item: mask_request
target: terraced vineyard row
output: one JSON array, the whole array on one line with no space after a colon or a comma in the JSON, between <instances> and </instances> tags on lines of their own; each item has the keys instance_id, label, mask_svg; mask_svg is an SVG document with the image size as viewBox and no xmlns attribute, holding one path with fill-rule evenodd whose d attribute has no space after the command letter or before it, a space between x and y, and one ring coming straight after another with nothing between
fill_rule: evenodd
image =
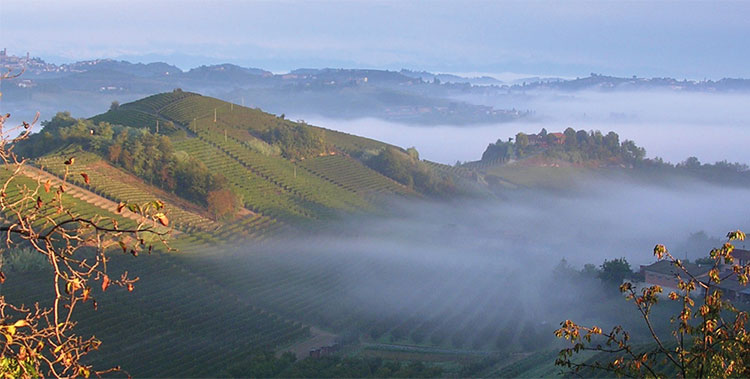
<instances>
[{"instance_id":1,"label":"terraced vineyard row","mask_svg":"<svg viewBox=\"0 0 750 379\"><path fill-rule=\"evenodd\" d=\"M340 332L356 330L376 342L412 344L476 350L504 350L514 346L534 347L522 341L531 337L520 334L528 318L525 307L509 298L506 287L514 279L497 277L491 285L476 286L474 282L464 279L477 269L457 269L449 276L427 276L414 280L422 284L414 288L399 282L399 273L394 273L392 267L375 258L369 259L354 254L347 256L318 254L308 257L300 253L278 252L245 254L243 258L234 263L231 269L198 260L194 269L228 290L251 294L254 303L258 306L310 324ZM533 338L553 338L550 330L549 337L545 334Z\"/></svg>"},{"instance_id":2,"label":"terraced vineyard row","mask_svg":"<svg viewBox=\"0 0 750 379\"><path fill-rule=\"evenodd\" d=\"M249 170L309 203L311 208L315 209L319 213L326 212L326 208L331 208L352 211L369 208L369 204L349 190L339 187L312 174L305 170L298 170L293 163L287 160L265 156L249 149L233 138L225 138L217 133L207 132L199 132L198 136L226 153L238 161Z\"/></svg>"},{"instance_id":3,"label":"terraced vineyard row","mask_svg":"<svg viewBox=\"0 0 750 379\"><path fill-rule=\"evenodd\" d=\"M289 228L285 225L272 217L256 214L231 223L209 232L201 231L183 237L173 242L171 246L177 249L181 252L205 254L209 250L215 249L217 245L230 245L234 243L241 243L251 239L254 243L260 242L281 232Z\"/></svg>"},{"instance_id":4,"label":"terraced vineyard row","mask_svg":"<svg viewBox=\"0 0 750 379\"><path fill-rule=\"evenodd\" d=\"M435 162L424 160L424 163L436 170L445 172L467 178L473 177L475 171L471 169L464 166L451 166Z\"/></svg>"},{"instance_id":5,"label":"terraced vineyard row","mask_svg":"<svg viewBox=\"0 0 750 379\"><path fill-rule=\"evenodd\" d=\"M185 209L169 201L161 190L154 188L150 188L139 179L112 166L105 163L98 157L92 154L82 153L76 153L76 162L69 174L68 180L80 186L116 202L137 203L143 203L155 200L162 200L165 204L166 211L175 228L187 232L213 230L221 225L197 213ZM64 174L65 166L63 162L67 159L67 154L57 156L48 156L35 160L36 164L60 177ZM86 184L79 172L86 172L91 182Z\"/></svg>"},{"instance_id":6,"label":"terraced vineyard row","mask_svg":"<svg viewBox=\"0 0 750 379\"><path fill-rule=\"evenodd\" d=\"M171 92L163 93L150 96L131 103L123 104L120 108L136 110L151 114L156 116L160 111L160 110L171 104L187 98L200 97L200 95L194 93L181 91L173 91Z\"/></svg>"},{"instance_id":7,"label":"terraced vineyard row","mask_svg":"<svg viewBox=\"0 0 750 379\"><path fill-rule=\"evenodd\" d=\"M414 194L414 192L408 188L385 177L363 165L352 158L341 155L330 155L319 157L309 158L299 162L300 166L321 177L350 191L363 194L394 193L405 195L410 194Z\"/></svg>"},{"instance_id":8,"label":"terraced vineyard row","mask_svg":"<svg viewBox=\"0 0 750 379\"><path fill-rule=\"evenodd\" d=\"M152 114L136 110L119 109L115 110L111 110L103 114L91 118L94 123L107 122L111 124L122 125L126 125L136 127L142 127L154 130L158 118ZM159 119L163 122L165 119Z\"/></svg>"},{"instance_id":9,"label":"terraced vineyard row","mask_svg":"<svg viewBox=\"0 0 750 379\"><path fill-rule=\"evenodd\" d=\"M175 149L184 151L204 163L211 171L222 173L236 192L240 195L245 206L254 212L266 215L285 221L301 221L315 216L297 199L290 193L285 191L272 183L257 175L217 148L197 138L187 138L174 143Z\"/></svg>"},{"instance_id":10,"label":"terraced vineyard row","mask_svg":"<svg viewBox=\"0 0 750 379\"><path fill-rule=\"evenodd\" d=\"M262 113L262 112L240 107L235 107L226 102L214 98L201 96L194 96L187 99L175 101L159 109L158 113L183 125L187 125L197 118L204 118L213 117L214 111L223 113L231 110L237 109L237 113L238 119L243 119L252 116L253 113Z\"/></svg>"},{"instance_id":11,"label":"terraced vineyard row","mask_svg":"<svg viewBox=\"0 0 750 379\"><path fill-rule=\"evenodd\" d=\"M136 102L136 109L150 109L151 113L168 118L182 125L193 127L194 121L209 120L213 123L214 115L216 115L217 125L237 129L258 132L264 131L269 127L291 122L286 120L282 120L273 115L265 113L259 110L239 106L215 99L194 94L179 98L171 94L164 94L165 98L159 100L158 104L151 104L157 102L148 98L141 100L145 105ZM328 142L345 152L350 153L362 150L382 150L387 144L371 139L318 127L310 126L311 127L323 131ZM234 136L243 141L241 134Z\"/></svg>"},{"instance_id":12,"label":"terraced vineyard row","mask_svg":"<svg viewBox=\"0 0 750 379\"><path fill-rule=\"evenodd\" d=\"M63 194L63 203L68 211L77 216L92 218L96 216L103 217L116 220L119 226L126 228L134 228L137 223L133 220L108 211L75 197L69 191ZM5 200L7 203L12 204L20 200L21 194L24 188L31 189L37 188L39 184L36 180L24 175L19 175L11 182L6 193L7 197ZM70 216L64 213L58 213L50 210L47 216L56 222L63 220L70 219ZM42 185L37 195L45 202L52 200L54 196L54 190L48 193L44 191ZM6 181L10 174L4 167L0 171L0 180ZM28 200L21 208L31 210L36 204L34 200ZM38 227L45 227L45 219L40 218L34 225ZM110 225L106 221L103 225Z\"/></svg>"},{"instance_id":13,"label":"terraced vineyard row","mask_svg":"<svg viewBox=\"0 0 750 379\"><path fill-rule=\"evenodd\" d=\"M126 270L140 278L133 292L113 287L105 295L95 288L94 292L99 304L97 312L88 304L80 304L76 317L80 322L78 332L83 335L94 334L104 342L99 350L90 354L90 362L101 368L119 365L135 377L211 377L222 376L224 367L247 358L254 352L289 343L309 335L309 328L252 306L242 297L237 296L195 274L182 265L179 258L162 254L137 257L114 255L109 265L112 273ZM9 279L3 287L3 293L9 301L31 304L51 288L50 277L36 273L9 273Z\"/></svg>"}]
</instances>

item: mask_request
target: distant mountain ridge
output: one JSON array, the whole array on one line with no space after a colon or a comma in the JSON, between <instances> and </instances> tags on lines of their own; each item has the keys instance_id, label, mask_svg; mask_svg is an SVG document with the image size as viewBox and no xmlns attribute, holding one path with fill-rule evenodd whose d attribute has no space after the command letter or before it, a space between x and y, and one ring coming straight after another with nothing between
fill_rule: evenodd
<instances>
[{"instance_id":1,"label":"distant mountain ridge","mask_svg":"<svg viewBox=\"0 0 750 379\"><path fill-rule=\"evenodd\" d=\"M438 73L405 69L398 71L375 69L343 68L300 68L292 70L287 73L274 74L270 71L259 68L244 67L228 63L200 66L184 71L173 65L164 62L134 63L122 60L106 59L98 59L58 65L46 62L40 58L27 58L11 55L0 55L0 63L4 68L19 69L26 65L28 74L44 76L45 73L76 73L92 71L116 71L140 77L154 77L167 76L209 80L230 77L236 80L244 76L261 76L267 78L283 78L287 80L302 78L317 78L343 81L368 77L368 81L385 81L405 83L418 79L427 82L437 80L446 83L496 86L506 88L528 87L526 88L573 90L596 88L601 89L621 89L654 87L678 90L750 90L750 79L740 78L725 78L718 80L691 80L666 77L618 77L592 73L588 76L572 79L532 76L511 81L503 81L488 75L469 77L446 73ZM211 74L222 74L212 78Z\"/></svg>"},{"instance_id":2,"label":"distant mountain ridge","mask_svg":"<svg viewBox=\"0 0 750 379\"><path fill-rule=\"evenodd\" d=\"M23 76L3 82L3 107L9 111L27 113L41 111L43 120L64 109L78 115L92 116L114 101L125 103L159 92L169 92L176 88L205 94L238 104L261 108L268 112L304 118L317 117L340 119L372 118L401 123L427 126L448 125L494 124L535 117L534 109L528 109L527 96L548 91L568 92L581 91L627 91L650 90L709 92L750 92L750 79L731 79L695 81L666 78L624 78L594 74L584 78L570 79L542 77L531 77L504 82L490 76L470 77L402 69L397 71L375 69L303 68L277 74L258 68L249 68L227 63L201 66L184 71L175 66L161 62L144 64L108 59L99 59L60 65L47 63L39 58L29 58L0 54L0 67L17 71L26 66ZM502 98L500 102L486 102L479 99Z\"/></svg>"}]
</instances>

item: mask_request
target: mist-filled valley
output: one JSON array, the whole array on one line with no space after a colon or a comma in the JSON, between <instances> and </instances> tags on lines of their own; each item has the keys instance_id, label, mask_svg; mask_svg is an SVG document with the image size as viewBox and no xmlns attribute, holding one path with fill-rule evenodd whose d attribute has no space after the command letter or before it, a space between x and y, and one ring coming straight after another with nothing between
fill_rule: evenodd
<instances>
[{"instance_id":1,"label":"mist-filled valley","mask_svg":"<svg viewBox=\"0 0 750 379\"><path fill-rule=\"evenodd\" d=\"M0 234L0 377L329 378L750 377L750 243L744 231L750 228L750 59L748 4L609 2L359 2L178 2L158 0L117 3L0 0Z\"/></svg>"},{"instance_id":2,"label":"mist-filled valley","mask_svg":"<svg viewBox=\"0 0 750 379\"><path fill-rule=\"evenodd\" d=\"M307 114L291 115L315 125L327 125L332 128L389 142L401 146L416 146L425 159L447 164L478 160L487 142L514 136L517 132L536 133L545 128L551 132L565 129L615 131L624 139L633 140L645 148L649 157L659 157L676 164L693 155L703 162L729 161L745 163L750 161L750 137L748 121L750 113L746 105L750 102L750 95L742 93L721 93L683 92L671 90L595 90L562 92L542 89L527 93L492 91L485 95L458 96L458 100L505 109L533 110L533 115L518 121L489 124L455 125L437 123L428 126L401 123L370 118L362 119L336 119Z\"/></svg>"},{"instance_id":3,"label":"mist-filled valley","mask_svg":"<svg viewBox=\"0 0 750 379\"><path fill-rule=\"evenodd\" d=\"M260 247L240 245L206 258L195 258L195 265L214 265L224 286L235 288L245 282L252 288L247 299L284 314L293 314L307 322L370 343L403 343L455 349L526 351L549 347L554 341L551 331L564 319L574 318L608 328L624 321L634 326L638 320L622 317L622 313L636 310L615 295L616 287L601 282L595 273L579 274L586 263L599 267L604 261L624 257L637 272L639 264L653 263L652 246L664 242L676 255L694 260L709 254L687 243L692 234L702 231L714 238L722 236L733 227L750 225L750 204L730 201L750 196L747 188L725 188L709 184L679 180L655 184L637 183L619 179L592 179L573 192L565 194L530 191L516 192L501 200L467 200L444 203L425 201L392 204L396 215L374 218L357 218L330 225L308 237L283 236ZM513 336L525 327L542 341L522 335ZM658 331L666 333L669 323L662 319ZM593 304L611 298L602 308Z\"/></svg>"}]
</instances>

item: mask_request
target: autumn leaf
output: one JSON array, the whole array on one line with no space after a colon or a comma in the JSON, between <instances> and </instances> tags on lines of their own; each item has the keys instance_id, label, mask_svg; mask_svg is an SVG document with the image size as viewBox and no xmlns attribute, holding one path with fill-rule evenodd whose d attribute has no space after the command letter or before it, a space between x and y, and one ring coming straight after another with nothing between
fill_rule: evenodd
<instances>
[{"instance_id":1,"label":"autumn leaf","mask_svg":"<svg viewBox=\"0 0 750 379\"><path fill-rule=\"evenodd\" d=\"M128 283L127 286L128 291L131 292L134 290L134 285L132 283Z\"/></svg>"},{"instance_id":2,"label":"autumn leaf","mask_svg":"<svg viewBox=\"0 0 750 379\"><path fill-rule=\"evenodd\" d=\"M90 180L88 174L84 172L82 172L79 174L83 177L84 181L87 185L90 184Z\"/></svg>"},{"instance_id":3,"label":"autumn leaf","mask_svg":"<svg viewBox=\"0 0 750 379\"><path fill-rule=\"evenodd\" d=\"M121 213L121 212L126 205L124 202L119 202L119 203L117 207L117 213Z\"/></svg>"},{"instance_id":4,"label":"autumn leaf","mask_svg":"<svg viewBox=\"0 0 750 379\"><path fill-rule=\"evenodd\" d=\"M101 285L102 291L106 291L106 290L110 284L110 280L108 276L106 275L104 275L102 280L102 284Z\"/></svg>"},{"instance_id":5,"label":"autumn leaf","mask_svg":"<svg viewBox=\"0 0 750 379\"><path fill-rule=\"evenodd\" d=\"M169 219L162 213L157 213L154 217L159 223L166 227L170 226L169 225Z\"/></svg>"},{"instance_id":6,"label":"autumn leaf","mask_svg":"<svg viewBox=\"0 0 750 379\"><path fill-rule=\"evenodd\" d=\"M29 325L27 321L25 320L19 320L15 322L13 326L16 328L18 328L25 327Z\"/></svg>"},{"instance_id":7,"label":"autumn leaf","mask_svg":"<svg viewBox=\"0 0 750 379\"><path fill-rule=\"evenodd\" d=\"M47 180L44 185L45 192L48 193L49 193L51 186L51 181L49 180Z\"/></svg>"},{"instance_id":8,"label":"autumn leaf","mask_svg":"<svg viewBox=\"0 0 750 379\"><path fill-rule=\"evenodd\" d=\"M63 163L66 165L70 165L74 164L75 160L75 157L71 157Z\"/></svg>"},{"instance_id":9,"label":"autumn leaf","mask_svg":"<svg viewBox=\"0 0 750 379\"><path fill-rule=\"evenodd\" d=\"M39 209L42 207L43 203L42 199L38 195L36 202L36 208Z\"/></svg>"}]
</instances>

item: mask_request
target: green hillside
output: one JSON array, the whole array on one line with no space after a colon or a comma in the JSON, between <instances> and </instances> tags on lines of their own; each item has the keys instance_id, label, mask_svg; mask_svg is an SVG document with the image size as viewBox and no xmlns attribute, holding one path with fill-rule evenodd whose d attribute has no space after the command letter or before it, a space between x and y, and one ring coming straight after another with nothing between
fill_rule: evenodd
<instances>
[{"instance_id":1,"label":"green hillside","mask_svg":"<svg viewBox=\"0 0 750 379\"><path fill-rule=\"evenodd\" d=\"M65 159L74 155L79 160L76 169L88 173L92 180L86 184L80 175L71 175L69 180L105 198L116 202L139 201L156 198L165 202L174 227L185 235L181 238L209 243L250 237L265 238L279 228L313 226L317 220L335 220L346 214L368 213L376 210L382 198L393 196L419 197L439 193L453 185L452 174L435 175L430 167L402 149L373 140L288 120L264 112L193 93L176 90L120 105L114 104L110 110L87 120L73 118L69 113L61 113L44 123L44 129L19 145L19 152L32 159L34 165L59 177L63 175ZM442 185L447 180L451 186Z\"/></svg>"},{"instance_id":2,"label":"green hillside","mask_svg":"<svg viewBox=\"0 0 750 379\"><path fill-rule=\"evenodd\" d=\"M406 150L380 142L291 121L262 112L192 93L175 91L124 104L85 121L63 113L46 122L43 130L18 146L18 151L31 159L26 176L16 180L29 187L51 179L59 182L68 172L65 196L74 211L84 215L102 214L115 218L121 226L134 224L132 213L116 213L117 203L162 200L174 231L170 244L178 253L161 250L135 259L129 255L116 255L109 264L113 272L129 271L140 278L134 292L116 291L101 297L99 310L80 308L81 333L96 334L105 344L89 358L99 367L118 364L135 376L205 377L235 375L259 367L255 357L262 351L284 351L324 331L335 337L355 333L362 337L361 356L388 360L402 353L390 345L416 345L441 359L474 362L520 338L511 325L523 322L525 308L499 309L487 300L502 295L499 287L476 294L472 285L461 281L459 276L437 283L428 283L411 299L419 311L405 319L368 313L368 308L345 292L343 273L367 280L376 280L379 268L356 256L303 259L304 264L292 269L281 263L286 255L265 253L269 237L314 232L345 216L380 213L386 198L416 198L453 195L457 188L471 188L474 171L421 161L415 148ZM43 275L23 270L9 273L9 285L2 286L3 295L19 303L29 302L48 288ZM457 308L440 304L440 289L460 288ZM243 246L232 268L224 263L230 254L220 247ZM481 308L467 309L469 303L480 301ZM73 165L62 163L75 157ZM419 316L432 313L427 320Z\"/></svg>"}]
</instances>

